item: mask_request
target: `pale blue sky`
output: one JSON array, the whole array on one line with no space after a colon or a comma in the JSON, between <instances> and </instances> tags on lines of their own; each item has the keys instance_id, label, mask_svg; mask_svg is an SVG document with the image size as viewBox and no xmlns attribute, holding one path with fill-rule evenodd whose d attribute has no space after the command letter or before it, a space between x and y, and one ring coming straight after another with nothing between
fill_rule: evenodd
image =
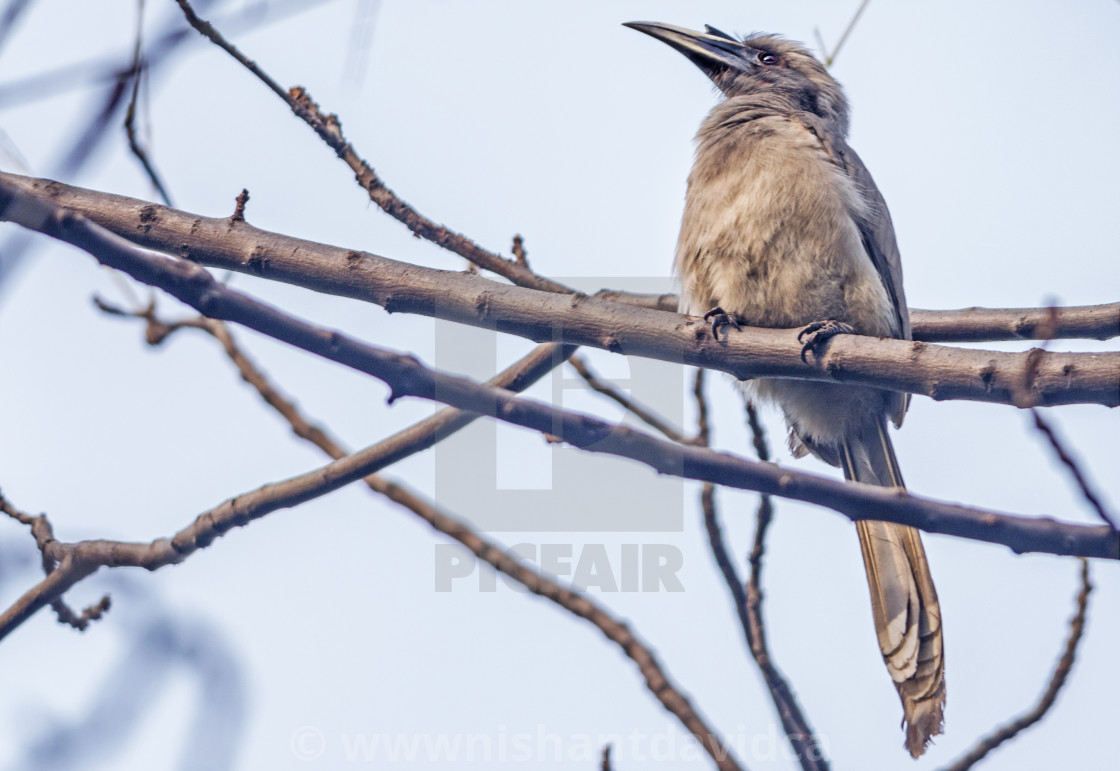
<instances>
[{"instance_id":1,"label":"pale blue sky","mask_svg":"<svg viewBox=\"0 0 1120 771\"><path fill-rule=\"evenodd\" d=\"M233 768L243 771L366 766L362 742L456 741L462 766L469 750L527 735L547 768L590 769L580 752L615 734L618 768L708 768L645 688L633 665L597 631L542 600L509 590L480 591L478 574L434 592L443 538L395 507L355 487L235 531L175 569L99 575L72 593L80 606L111 587L116 603L106 619L81 636L41 613L3 643L0 659L0 768L19 768L34 740L89 713L107 679L156 617L184 624L211 647L196 655L233 667L223 699L244 699L244 727ZM619 25L633 19L776 33L812 43L815 28L835 42L857 2L515 2L383 1L360 84L344 78L356 2L340 0L235 40L283 85L305 85L393 189L427 215L503 253L520 232L536 271L586 284L645 287L668 278L695 129L716 98L702 74L670 49ZM1118 300L1120 5L1112 1L903 3L874 0L833 68L853 103L852 139L889 202L900 239L908 300L918 308L1098 303ZM0 487L17 506L50 514L60 538L148 539L169 534L226 497L321 464L238 379L211 340L186 334L155 351L144 346L140 329L97 313L91 294L125 302L113 278L76 250L45 243L0 294ZM827 510L778 501L764 581L770 644L837 768L935 768L951 761L994 725L1034 704L1062 646L1076 588L1077 562L926 535L945 619L948 695L946 734L915 764L903 751L899 705L876 651L856 538L847 520ZM417 239L367 201L345 166L271 94L221 52L199 40L152 79L151 152L180 209L225 217L243 186L252 192L247 218L260 227L438 267L461 269L463 260ZM591 593L631 623L750 769L795 768L704 541L696 490L634 466L547 447L538 437L502 429L497 442L500 486L544 487L550 463L573 463L589 476L588 508L613 500L611 474L635 491L629 501L678 501L683 531L640 533L496 533L499 542L569 545L577 555L601 548L621 570L623 544L667 545L683 553L682 592ZM1085 523L1095 521L1022 414L1009 407L917 398L895 444L912 491L937 498ZM1096 562L1089 628L1070 681L1047 721L989 759L990 769L1101 768L1111 756L1120 678L1120 572ZM358 448L432 411L418 400L385 406L386 388L367 378L243 332L246 348L304 408ZM130 46L136 3L41 0L0 52L0 83ZM239 276L234 285L318 322L446 367L433 321ZM122 751L89 768L175 768L204 687L183 667L152 693ZM34 172L46 175L77 124L95 107L93 92L76 92L0 111L0 127ZM1113 507L1120 499L1116 411L1085 405L1049 411ZM74 184L145 198L154 197L120 134ZM597 353L589 358L605 375L655 382L665 410L692 419L684 372ZM19 526L0 522L0 601L11 602L37 575L31 540ZM751 449L730 382L711 377L717 444L748 455ZM424 453L386 472L429 494L442 478L479 470ZM753 531L754 496L723 492L719 498L730 547L741 563ZM564 388L563 405L617 418L614 408ZM438 502L464 519L484 516L477 500L455 496ZM148 2L149 28L160 28L179 11L169 2ZM502 366L528 349L528 342L501 340L496 353ZM766 419L779 463L791 464L776 417ZM1117 345L1077 341L1052 347L1095 351ZM837 477L839 472L807 460L795 466ZM549 399L555 383L531 391Z\"/></svg>"}]
</instances>

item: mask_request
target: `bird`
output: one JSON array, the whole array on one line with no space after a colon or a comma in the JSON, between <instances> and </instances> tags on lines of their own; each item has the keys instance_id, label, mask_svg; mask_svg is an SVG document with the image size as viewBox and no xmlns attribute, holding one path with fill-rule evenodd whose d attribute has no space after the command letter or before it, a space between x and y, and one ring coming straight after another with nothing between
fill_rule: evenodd
<instances>
[{"instance_id":1,"label":"bird","mask_svg":"<svg viewBox=\"0 0 1120 771\"><path fill-rule=\"evenodd\" d=\"M663 23L629 22L627 26L672 46L706 74L723 97L699 127L674 265L681 288L679 311L709 319L715 339L741 325L801 329L802 357L818 355L833 335L849 333L903 339L912 339L896 236L884 198L858 155L848 146L849 106L842 87L804 46L777 35L759 33L737 38L708 25L702 33ZM913 758L923 755L932 737L943 731L946 694L941 611L923 544L917 529L894 523L860 519L856 523L870 594L873 620L881 654L902 703L906 747ZM887 426L888 419L901 427L909 395L877 388L807 380L760 378L739 383L747 399L776 403L787 423L790 449L796 458L810 454L841 469L847 481L896 488L905 488Z\"/></svg>"}]
</instances>

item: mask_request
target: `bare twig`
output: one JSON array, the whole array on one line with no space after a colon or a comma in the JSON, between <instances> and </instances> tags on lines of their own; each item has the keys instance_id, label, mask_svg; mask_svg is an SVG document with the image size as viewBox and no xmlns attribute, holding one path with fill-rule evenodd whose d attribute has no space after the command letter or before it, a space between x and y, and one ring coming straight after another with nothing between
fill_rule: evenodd
<instances>
[{"instance_id":1,"label":"bare twig","mask_svg":"<svg viewBox=\"0 0 1120 771\"><path fill-rule=\"evenodd\" d=\"M1061 463L1068 469L1082 495L1101 519L1113 529L1117 529L1117 519L1109 513L1101 498L1096 494L1079 464L1065 447L1053 428L1036 407L1030 410L1034 424L1038 431L1044 435Z\"/></svg>"},{"instance_id":2,"label":"bare twig","mask_svg":"<svg viewBox=\"0 0 1120 771\"><path fill-rule=\"evenodd\" d=\"M862 0L860 5L849 22L833 50L829 53L818 33L818 38L822 48L822 53L825 57L825 65L829 67L833 64L840 51L854 29L860 17L868 4L870 0Z\"/></svg>"},{"instance_id":3,"label":"bare twig","mask_svg":"<svg viewBox=\"0 0 1120 771\"><path fill-rule=\"evenodd\" d=\"M849 484L695 447L668 442L634 430L562 410L464 379L434 372L411 357L383 350L305 323L219 283L203 269L190 263L160 258L57 206L11 189L0 178L0 209L6 218L74 244L90 252L104 264L123 270L139 280L159 287L211 318L236 322L323 357L377 377L390 386L390 401L407 395L436 400L541 432L557 434L575 447L635 459L665 473L822 504L856 520L871 519L907 524L920 529L1005 544L1017 551L1035 550L1059 554L1120 559L1120 535L1108 528L1060 523L1048 518L1024 518L925 499L894 489Z\"/></svg>"},{"instance_id":4,"label":"bare twig","mask_svg":"<svg viewBox=\"0 0 1120 771\"><path fill-rule=\"evenodd\" d=\"M343 135L340 121L336 115L323 113L304 88L298 86L286 91L253 61L247 58L209 23L199 18L186 0L177 0L189 23L198 31L232 56L286 103L294 113L310 126L352 170L362 188L366 190L371 200L417 235L457 254L485 269L503 276L518 285L546 291L568 294L573 290L558 283L536 275L524 265L484 249L463 235L452 231L423 216L391 191Z\"/></svg>"},{"instance_id":5,"label":"bare twig","mask_svg":"<svg viewBox=\"0 0 1120 771\"><path fill-rule=\"evenodd\" d=\"M750 328L715 342L702 320L583 296L564 296L513 286L457 272L436 270L263 231L242 222L232 227L229 218L206 218L130 199L85 191L57 183L0 173L0 185L69 207L141 245L202 264L296 284L319 291L375 302L390 311L418 313L516 334L539 342L555 340L724 371L741 378L772 376L860 384L924 394L935 399L960 398L1010 404L1013 389L1020 387L1026 354L963 349L849 334L833 339L819 364L802 362L796 331ZM1044 353L1032 385L1038 405L1087 402L1120 405L1120 352L1098 353Z\"/></svg>"},{"instance_id":6,"label":"bare twig","mask_svg":"<svg viewBox=\"0 0 1120 771\"><path fill-rule=\"evenodd\" d=\"M32 534L41 553L44 572L49 576L56 567L54 559L48 555L47 546L55 542L52 527L45 515L32 516L16 509L0 492L0 511L19 522L30 527ZM80 631L84 631L91 622L99 620L110 608L111 602L109 595L103 596L100 600L77 613L65 602L61 592L49 600L49 605L55 613L58 621Z\"/></svg>"},{"instance_id":7,"label":"bare twig","mask_svg":"<svg viewBox=\"0 0 1120 771\"><path fill-rule=\"evenodd\" d=\"M109 609L112 601L108 595L104 595L98 602L86 607L81 613L75 613L62 599L56 599L50 603L58 618L59 622L70 626L79 631L84 631L91 622L99 620Z\"/></svg>"},{"instance_id":8,"label":"bare twig","mask_svg":"<svg viewBox=\"0 0 1120 771\"><path fill-rule=\"evenodd\" d=\"M612 400L672 441L687 444L695 442L692 438L686 436L671 426L663 419L651 410L636 402L620 390L600 379L591 371L581 356L573 356L568 362L584 380L590 388Z\"/></svg>"},{"instance_id":9,"label":"bare twig","mask_svg":"<svg viewBox=\"0 0 1120 771\"><path fill-rule=\"evenodd\" d=\"M750 653L764 678L788 740L804 771L824 771L830 767L824 753L786 680L774 664L767 647L761 606L762 596L760 585L762 545L771 510L770 496L763 495L760 504L754 547L751 554L751 581L745 588L724 543L715 502L715 485L706 482L702 487L701 502L704 522L711 550L730 593ZM706 447L711 443L707 401L704 395L704 370L697 369L693 390L698 412L698 443ZM767 454L764 437L756 433L754 442L763 446L762 454Z\"/></svg>"},{"instance_id":10,"label":"bare twig","mask_svg":"<svg viewBox=\"0 0 1120 771\"><path fill-rule=\"evenodd\" d=\"M943 771L966 771L998 747L1044 718L1055 702L1057 697L1067 680L1073 665L1078 646L1083 634L1087 612L1089 595L1092 589L1087 560L1081 560L1080 578L1081 586L1076 599L1076 611L1069 625L1069 633L1062 653L1045 691L1037 704L1030 710L981 740L976 747L963 757L948 767Z\"/></svg>"}]
</instances>

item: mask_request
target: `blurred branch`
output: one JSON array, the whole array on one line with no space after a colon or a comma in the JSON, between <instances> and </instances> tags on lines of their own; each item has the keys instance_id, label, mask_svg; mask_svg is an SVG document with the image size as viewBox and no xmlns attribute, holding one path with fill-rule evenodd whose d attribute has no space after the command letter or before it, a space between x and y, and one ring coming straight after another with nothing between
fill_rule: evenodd
<instances>
[{"instance_id":1,"label":"blurred branch","mask_svg":"<svg viewBox=\"0 0 1120 771\"><path fill-rule=\"evenodd\" d=\"M804 771L827 771L829 765L824 753L786 680L771 659L766 642L761 606L762 595L759 588L762 544L771 513L771 498L765 494L761 498L756 529L755 548L751 555L752 581L745 589L725 545L715 502L715 485L705 482L701 488L701 505L710 548L730 593L749 651L764 679L788 740ZM698 413L698 444L705 447L711 446L707 401L704 395L704 370L697 369L693 391ZM755 441L766 445L761 434L755 434Z\"/></svg>"},{"instance_id":2,"label":"blurred branch","mask_svg":"<svg viewBox=\"0 0 1120 771\"><path fill-rule=\"evenodd\" d=\"M130 69L132 84L131 96L127 109L124 124L130 150L140 163L160 198L168 206L172 206L171 199L145 148L140 144L136 129L136 116L140 93L141 82L146 72L146 67L143 57L143 25L145 0L138 0L138 14L132 65Z\"/></svg>"},{"instance_id":3,"label":"blurred branch","mask_svg":"<svg viewBox=\"0 0 1120 771\"><path fill-rule=\"evenodd\" d=\"M82 112L86 117L64 142L64 148L50 155L62 159L53 163L48 173L55 178L69 179L80 173L104 145L128 93L128 84L133 73L130 59L123 62L113 56L113 64L92 78L86 76L98 68L93 63L87 62L0 85L0 103L6 106L41 99L63 90L89 83L106 86L93 98L91 106ZM232 14L228 19L230 26L242 29L250 27L259 28L279 18L310 7L308 0L295 0L287 3L275 1L267 4L256 3L246 12ZM172 31L157 37L154 43L149 45L144 58L149 79L156 70L169 61L190 30L177 21ZM24 260L31 242L20 232L0 242L0 290L5 289L9 277ZM285 8L285 13L277 13L277 7ZM267 7L269 13L260 12Z\"/></svg>"},{"instance_id":4,"label":"blurred branch","mask_svg":"<svg viewBox=\"0 0 1120 771\"><path fill-rule=\"evenodd\" d=\"M467 548L479 559L571 613L590 622L637 664L650 690L667 710L690 731L712 756L719 768L739 769L716 735L696 712L678 687L673 684L653 653L624 625L584 594L567 589L522 561L509 556L496 544L488 541L465 524L442 512L430 502L400 485L374 473L361 480L371 489L416 514L436 530L449 536ZM294 404L279 392L260 369L244 354L223 322L203 317L172 323L161 321L151 308L142 313L128 314L101 304L102 308L119 315L132 315L148 320L146 340L157 345L180 328L193 328L207 332L218 341L244 380L255 388L263 399L287 421L296 435L312 443L333 459L341 459L348 455L347 451L323 429L309 421ZM544 345L512 369L538 368L537 361L542 360L557 364L571 351L565 347ZM512 381L523 388L531 383L522 377ZM499 377L499 382L511 382L508 371ZM433 442L435 431L429 429Z\"/></svg>"},{"instance_id":5,"label":"blurred branch","mask_svg":"<svg viewBox=\"0 0 1120 771\"><path fill-rule=\"evenodd\" d=\"M722 341L714 340L702 320L575 294L570 296L511 286L460 272L441 271L268 232L228 218L205 218L123 197L87 191L57 183L0 173L0 187L69 208L135 243L204 265L228 269L378 304L390 311L416 313L514 334L541 342L559 341L724 371L741 379L770 376L867 385L922 394L935 399L965 399L1010 404L1021 387L1025 360L1038 357L1030 389L1036 404L1098 403L1113 406L1120 404L1120 353L1011 353L946 347L902 340L843 335L831 340L820 361L803 362L796 330L745 328Z\"/></svg>"},{"instance_id":6,"label":"blurred branch","mask_svg":"<svg viewBox=\"0 0 1120 771\"><path fill-rule=\"evenodd\" d=\"M32 103L85 87L115 83L132 75L132 57L124 59L115 55L93 58L67 64L31 75L0 83L0 103L8 107ZM270 0L248 4L232 11L222 19L222 26L240 33L249 30L258 31L272 24L334 1L330 0ZM145 59L150 64L161 63L183 43L196 41L194 30L180 22L170 25L148 45ZM0 38L12 28L0 19Z\"/></svg>"},{"instance_id":7,"label":"blurred branch","mask_svg":"<svg viewBox=\"0 0 1120 771\"><path fill-rule=\"evenodd\" d=\"M0 210L9 219L81 247L109 266L123 270L138 280L159 287L211 318L236 322L287 343L383 380L390 387L390 401L406 395L432 399L548 434L556 434L575 447L635 459L661 472L816 503L843 513L851 519L873 519L910 525L925 530L1004 544L1018 552L1035 551L1069 555L1120 559L1120 535L1109 528L1060 523L1051 519L1019 517L921 498L897 489L851 484L754 462L725 453L668 442L637 431L513 396L508 392L429 370L413 357L366 345L342 334L318 328L224 286L195 264L158 257L66 210L13 189L0 180ZM230 520L218 534L242 522L235 508ZM332 475L330 490L339 487ZM246 498L234 501L240 507Z\"/></svg>"},{"instance_id":8,"label":"blurred branch","mask_svg":"<svg viewBox=\"0 0 1120 771\"><path fill-rule=\"evenodd\" d=\"M834 48L830 52L818 29L813 30L817 37L822 56L826 67L831 67L849 37L853 31L860 17L864 11L870 0L862 0Z\"/></svg>"},{"instance_id":9,"label":"blurred branch","mask_svg":"<svg viewBox=\"0 0 1120 771\"><path fill-rule=\"evenodd\" d=\"M1089 595L1092 589L1090 581L1088 561L1082 559L1080 572L1081 586L1076 599L1076 612L1069 625L1069 632L1063 651L1045 691L1037 704L1030 710L981 740L973 750L947 768L943 771L966 771L1002 744L1010 740L1045 717L1067 680L1073 665L1078 646L1083 634L1087 613Z\"/></svg>"},{"instance_id":10,"label":"blurred branch","mask_svg":"<svg viewBox=\"0 0 1120 771\"><path fill-rule=\"evenodd\" d=\"M7 41L8 37L16 27L19 19L31 6L32 0L9 0L9 1L0 19L0 49Z\"/></svg>"}]
</instances>

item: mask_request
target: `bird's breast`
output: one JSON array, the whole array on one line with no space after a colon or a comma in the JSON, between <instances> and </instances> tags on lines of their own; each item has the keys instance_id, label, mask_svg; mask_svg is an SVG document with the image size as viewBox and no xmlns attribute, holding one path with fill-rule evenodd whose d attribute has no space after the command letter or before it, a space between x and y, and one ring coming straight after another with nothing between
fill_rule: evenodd
<instances>
[{"instance_id":1,"label":"bird's breast","mask_svg":"<svg viewBox=\"0 0 1120 771\"><path fill-rule=\"evenodd\" d=\"M864 205L860 192L814 133L795 121L775 116L740 125L705 126L701 131L696 160L690 176L675 265L682 284L682 311L700 315L716 305L756 326L792 327L827 318L843 319L867 334L890 334L893 312L883 284L864 249L856 218Z\"/></svg>"}]
</instances>

